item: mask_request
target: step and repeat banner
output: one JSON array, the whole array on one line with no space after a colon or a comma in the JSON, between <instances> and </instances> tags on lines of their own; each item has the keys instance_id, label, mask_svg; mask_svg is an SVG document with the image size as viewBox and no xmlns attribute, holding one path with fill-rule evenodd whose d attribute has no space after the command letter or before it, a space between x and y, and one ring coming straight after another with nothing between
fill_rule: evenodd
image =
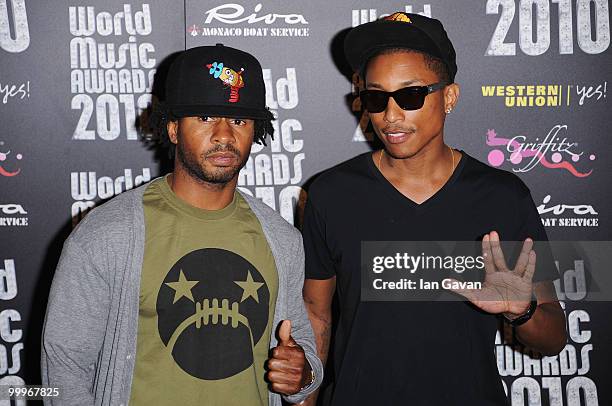
<instances>
[{"instance_id":1,"label":"step and repeat banner","mask_svg":"<svg viewBox=\"0 0 612 406\"><path fill-rule=\"evenodd\" d=\"M610 9L608 0L365 1L244 1L202 0L130 2L126 1L0 0L0 384L39 384L40 336L49 287L64 239L91 207L171 170L167 153L146 140L147 107L164 97L163 76L174 53L192 47L220 43L253 52L264 68L267 104L277 117L275 138L265 147L254 144L250 159L240 175L239 188L265 202L298 227L309 183L321 171L377 146L367 117L355 96L358 82L342 56L342 39L347 29L399 10L440 18L456 48L461 99L447 119L445 141L486 163L518 174L529 187L551 240L595 241L612 239L612 166L610 128L612 123L608 81L612 78L612 50L610 46ZM612 302L584 302L584 266L571 252L559 267L562 276L555 286L566 312L569 336L566 348L557 356L547 358L522 347L503 326L496 339L496 358L501 377L512 405L612 405L609 365L612 360Z\"/></svg>"}]
</instances>

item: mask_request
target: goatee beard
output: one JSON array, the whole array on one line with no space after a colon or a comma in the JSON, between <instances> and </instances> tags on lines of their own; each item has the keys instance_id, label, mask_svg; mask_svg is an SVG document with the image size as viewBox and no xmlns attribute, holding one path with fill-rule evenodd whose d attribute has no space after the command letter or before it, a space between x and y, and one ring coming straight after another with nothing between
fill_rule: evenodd
<instances>
[{"instance_id":1,"label":"goatee beard","mask_svg":"<svg viewBox=\"0 0 612 406\"><path fill-rule=\"evenodd\" d=\"M177 144L177 158L182 166L192 178L198 181L220 186L221 187L231 181L239 172L242 167L246 164L246 160L242 159L240 152L232 144L224 145L220 144L202 154L199 158L194 154L184 150L180 142ZM212 171L205 170L203 166L206 156L218 152L229 152L233 153L237 156L240 163L238 166L232 167L222 168Z\"/></svg>"}]
</instances>

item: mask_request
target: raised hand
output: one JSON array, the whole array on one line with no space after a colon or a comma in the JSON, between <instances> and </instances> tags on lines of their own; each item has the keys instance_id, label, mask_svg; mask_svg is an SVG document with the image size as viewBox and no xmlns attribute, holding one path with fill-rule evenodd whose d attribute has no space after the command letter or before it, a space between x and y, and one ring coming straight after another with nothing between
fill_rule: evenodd
<instances>
[{"instance_id":1,"label":"raised hand","mask_svg":"<svg viewBox=\"0 0 612 406\"><path fill-rule=\"evenodd\" d=\"M482 247L485 269L485 278L481 289L459 289L451 288L450 290L465 297L476 306L485 311L494 314L502 313L510 319L520 316L528 310L532 299L533 284L532 279L535 271L536 253L532 250L534 241L528 238L524 241L522 249L514 269L509 269L506 263L497 232L493 231L482 238Z\"/></svg>"}]
</instances>

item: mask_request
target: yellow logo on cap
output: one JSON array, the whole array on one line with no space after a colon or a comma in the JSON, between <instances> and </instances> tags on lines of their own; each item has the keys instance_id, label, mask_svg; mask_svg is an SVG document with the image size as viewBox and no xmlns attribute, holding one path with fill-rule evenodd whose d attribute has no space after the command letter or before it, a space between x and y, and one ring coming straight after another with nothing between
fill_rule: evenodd
<instances>
[{"instance_id":1,"label":"yellow logo on cap","mask_svg":"<svg viewBox=\"0 0 612 406\"><path fill-rule=\"evenodd\" d=\"M411 19L403 13L401 12L396 12L384 18L384 20L391 21L397 21L401 22L412 23Z\"/></svg>"},{"instance_id":2,"label":"yellow logo on cap","mask_svg":"<svg viewBox=\"0 0 612 406\"><path fill-rule=\"evenodd\" d=\"M230 99L227 101L234 103L239 101L239 89L245 86L244 80L242 76L244 70L242 67L239 72L238 72L224 65L223 62L214 62L211 64L207 64L206 67L209 68L209 73L222 81L225 85L230 87Z\"/></svg>"}]
</instances>

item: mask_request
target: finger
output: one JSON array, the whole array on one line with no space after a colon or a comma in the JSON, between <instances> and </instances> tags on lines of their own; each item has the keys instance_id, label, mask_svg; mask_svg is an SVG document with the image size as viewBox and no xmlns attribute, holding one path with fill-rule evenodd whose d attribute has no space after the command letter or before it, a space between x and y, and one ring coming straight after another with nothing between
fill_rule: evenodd
<instances>
[{"instance_id":1,"label":"finger","mask_svg":"<svg viewBox=\"0 0 612 406\"><path fill-rule=\"evenodd\" d=\"M293 353L293 347L285 346L281 346L279 345L272 350L272 358L282 360L290 360L292 356L296 356Z\"/></svg>"},{"instance_id":2,"label":"finger","mask_svg":"<svg viewBox=\"0 0 612 406\"><path fill-rule=\"evenodd\" d=\"M287 360L285 360L274 358L270 358L267 363L268 369L270 371L280 371L285 369L286 364Z\"/></svg>"},{"instance_id":3,"label":"finger","mask_svg":"<svg viewBox=\"0 0 612 406\"><path fill-rule=\"evenodd\" d=\"M297 392L292 385L285 384L281 384L273 383L271 386L272 391L278 393L285 395L291 395Z\"/></svg>"},{"instance_id":4,"label":"finger","mask_svg":"<svg viewBox=\"0 0 612 406\"><path fill-rule=\"evenodd\" d=\"M501 271L509 271L507 267L504 255L501 247L498 233L495 231L490 232L491 239L490 237L491 250L493 254L493 260L497 269Z\"/></svg>"},{"instance_id":5,"label":"finger","mask_svg":"<svg viewBox=\"0 0 612 406\"><path fill-rule=\"evenodd\" d=\"M292 384L299 383L299 379L296 378L296 375L283 372L279 371L270 371L267 375L268 381L273 384Z\"/></svg>"},{"instance_id":6,"label":"finger","mask_svg":"<svg viewBox=\"0 0 612 406\"><path fill-rule=\"evenodd\" d=\"M493 257L491 249L490 238L489 234L486 234L482 240L482 248L483 256L484 260L485 272L489 273L490 272L495 272L495 269L493 261Z\"/></svg>"},{"instance_id":7,"label":"finger","mask_svg":"<svg viewBox=\"0 0 612 406\"><path fill-rule=\"evenodd\" d=\"M533 245L533 239L527 238L524 242L519 257L513 270L513 272L517 273L519 276L523 276L529 259L529 255L532 249Z\"/></svg>"},{"instance_id":8,"label":"finger","mask_svg":"<svg viewBox=\"0 0 612 406\"><path fill-rule=\"evenodd\" d=\"M291 320L283 320L280 325L279 330L279 346L294 346L295 342L291 336Z\"/></svg>"},{"instance_id":9,"label":"finger","mask_svg":"<svg viewBox=\"0 0 612 406\"><path fill-rule=\"evenodd\" d=\"M528 258L528 264L527 262L525 273L524 272L523 278L528 279L526 280L532 281L535 272L536 260L536 255L535 251L531 250L529 253Z\"/></svg>"},{"instance_id":10,"label":"finger","mask_svg":"<svg viewBox=\"0 0 612 406\"><path fill-rule=\"evenodd\" d=\"M267 362L267 366L270 371L300 372L304 367L305 363L303 358L301 359L297 356L290 359L270 358Z\"/></svg>"}]
</instances>

